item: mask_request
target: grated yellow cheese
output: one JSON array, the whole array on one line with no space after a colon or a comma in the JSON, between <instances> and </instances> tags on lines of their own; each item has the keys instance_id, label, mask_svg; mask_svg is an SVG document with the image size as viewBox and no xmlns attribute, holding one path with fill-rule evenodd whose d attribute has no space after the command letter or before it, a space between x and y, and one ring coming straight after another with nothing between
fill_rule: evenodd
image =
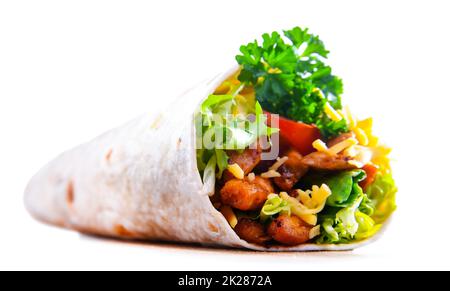
<instances>
[{"instance_id":1,"label":"grated yellow cheese","mask_svg":"<svg viewBox=\"0 0 450 291\"><path fill-rule=\"evenodd\" d=\"M256 176L254 173L250 173L247 177L250 182L253 182L255 180Z\"/></svg>"},{"instance_id":2,"label":"grated yellow cheese","mask_svg":"<svg viewBox=\"0 0 450 291\"><path fill-rule=\"evenodd\" d=\"M331 120L335 121L339 121L343 118L342 117L328 102L325 105L324 110L326 114Z\"/></svg>"},{"instance_id":3,"label":"grated yellow cheese","mask_svg":"<svg viewBox=\"0 0 450 291\"><path fill-rule=\"evenodd\" d=\"M264 178L269 179L267 178L272 178L281 177L281 174L279 172L272 170L270 170L266 172L261 174L261 177Z\"/></svg>"},{"instance_id":4,"label":"grated yellow cheese","mask_svg":"<svg viewBox=\"0 0 450 291\"><path fill-rule=\"evenodd\" d=\"M359 142L354 138L349 138L335 145L328 149L328 150L331 154L335 155L354 145L355 145Z\"/></svg>"},{"instance_id":5,"label":"grated yellow cheese","mask_svg":"<svg viewBox=\"0 0 450 291\"><path fill-rule=\"evenodd\" d=\"M380 166L381 174L385 171L390 171L390 160L388 156L390 150L381 144L380 143L378 137L373 134L372 130L373 122L373 118L368 118L361 120L357 120L347 105L343 111L338 110L337 112L346 120L349 128L354 134L360 146L355 147L351 146L346 148L344 154L345 156L353 157L349 163L359 168L365 165L367 162L371 162L376 165Z\"/></svg>"},{"instance_id":6,"label":"grated yellow cheese","mask_svg":"<svg viewBox=\"0 0 450 291\"><path fill-rule=\"evenodd\" d=\"M309 235L309 239L312 239L320 235L320 225L318 225L314 227L310 230Z\"/></svg>"},{"instance_id":7,"label":"grated yellow cheese","mask_svg":"<svg viewBox=\"0 0 450 291\"><path fill-rule=\"evenodd\" d=\"M343 119L347 121L347 117L344 112L340 109L335 111L337 111L337 112L342 118Z\"/></svg>"},{"instance_id":8,"label":"grated yellow cheese","mask_svg":"<svg viewBox=\"0 0 450 291\"><path fill-rule=\"evenodd\" d=\"M328 151L328 147L327 146L322 140L319 139L315 140L312 144L313 148L320 152L324 152L329 153Z\"/></svg>"},{"instance_id":9,"label":"grated yellow cheese","mask_svg":"<svg viewBox=\"0 0 450 291\"><path fill-rule=\"evenodd\" d=\"M318 218L317 220L317 215L313 214L309 214L307 215L299 215L300 220L301 219L308 224L313 226L317 224Z\"/></svg>"},{"instance_id":10,"label":"grated yellow cheese","mask_svg":"<svg viewBox=\"0 0 450 291\"><path fill-rule=\"evenodd\" d=\"M238 220L234 212L230 206L225 206L221 207L220 211L222 214L226 219L232 228L233 228L237 225L238 221Z\"/></svg>"},{"instance_id":11,"label":"grated yellow cheese","mask_svg":"<svg viewBox=\"0 0 450 291\"><path fill-rule=\"evenodd\" d=\"M311 225L317 225L317 214L323 210L327 199L331 194L331 189L324 183L321 187L315 186L312 187L312 190L303 191L301 190L297 190L298 194L299 194L297 198L291 197L285 192L281 192L280 195L281 198L289 203L291 207L292 214L297 216L307 223Z\"/></svg>"},{"instance_id":12,"label":"grated yellow cheese","mask_svg":"<svg viewBox=\"0 0 450 291\"><path fill-rule=\"evenodd\" d=\"M349 159L348 164L355 166L356 168L360 168L364 167L365 164L362 163L356 160L350 160Z\"/></svg>"},{"instance_id":13,"label":"grated yellow cheese","mask_svg":"<svg viewBox=\"0 0 450 291\"><path fill-rule=\"evenodd\" d=\"M241 167L236 163L235 163L231 165L228 165L227 169L232 175L238 179L244 179L245 174Z\"/></svg>"},{"instance_id":14,"label":"grated yellow cheese","mask_svg":"<svg viewBox=\"0 0 450 291\"><path fill-rule=\"evenodd\" d=\"M270 170L277 171L289 158L286 156L282 157L284 158L280 158L278 157L276 162L268 169Z\"/></svg>"},{"instance_id":15,"label":"grated yellow cheese","mask_svg":"<svg viewBox=\"0 0 450 291\"><path fill-rule=\"evenodd\" d=\"M358 121L356 126L359 128L360 128L367 132L371 132L372 130L373 122L373 118L370 117L363 120Z\"/></svg>"},{"instance_id":16,"label":"grated yellow cheese","mask_svg":"<svg viewBox=\"0 0 450 291\"><path fill-rule=\"evenodd\" d=\"M345 106L344 110L347 122L350 129L352 129L357 126L355 125L357 124L356 119L352 113L351 112L348 106Z\"/></svg>"},{"instance_id":17,"label":"grated yellow cheese","mask_svg":"<svg viewBox=\"0 0 450 291\"><path fill-rule=\"evenodd\" d=\"M357 141L358 139L359 144L363 146L367 146L369 143L369 139L367 135L363 129L358 127L355 127L353 130L353 131L355 134Z\"/></svg>"}]
</instances>

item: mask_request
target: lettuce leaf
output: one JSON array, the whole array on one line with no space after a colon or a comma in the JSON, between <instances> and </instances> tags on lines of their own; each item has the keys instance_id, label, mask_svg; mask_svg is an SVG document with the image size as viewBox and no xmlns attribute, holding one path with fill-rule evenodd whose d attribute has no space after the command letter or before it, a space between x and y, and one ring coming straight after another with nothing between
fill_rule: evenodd
<instances>
[{"instance_id":1,"label":"lettuce leaf","mask_svg":"<svg viewBox=\"0 0 450 291\"><path fill-rule=\"evenodd\" d=\"M372 236L380 229L382 225L380 224L375 224L375 222L370 216L363 213L359 211L355 212L355 217L358 224L358 230L356 234L355 235L355 239L358 240L362 240L368 238Z\"/></svg>"},{"instance_id":2,"label":"lettuce leaf","mask_svg":"<svg viewBox=\"0 0 450 291\"><path fill-rule=\"evenodd\" d=\"M358 230L359 226L358 220L356 218L356 213L358 208L363 200L363 195L359 195L352 205L341 209L336 212L334 220L332 214L326 215L321 224L321 234L316 241L318 243L346 243L350 241L354 240L356 234Z\"/></svg>"},{"instance_id":3,"label":"lettuce leaf","mask_svg":"<svg viewBox=\"0 0 450 291\"><path fill-rule=\"evenodd\" d=\"M263 223L273 216L280 213L288 213L290 216L290 206L288 202L280 197L279 195L274 194L270 194L264 205L261 210L260 214L260 218Z\"/></svg>"},{"instance_id":4,"label":"lettuce leaf","mask_svg":"<svg viewBox=\"0 0 450 291\"><path fill-rule=\"evenodd\" d=\"M397 188L391 174L378 174L373 184L367 187L365 194L356 182L352 188L352 193L357 193L353 204L344 208L332 207L328 207L318 216L321 223L322 234L316 240L317 243L347 243L356 240L362 240L371 237L381 228L382 224L396 208L395 199ZM346 189L348 192L348 186L345 187L341 186L334 189ZM351 200L351 193L348 200Z\"/></svg>"},{"instance_id":5,"label":"lettuce leaf","mask_svg":"<svg viewBox=\"0 0 450 291\"><path fill-rule=\"evenodd\" d=\"M325 184L332 190L332 195L327 200L327 206L334 207L341 207L339 208L347 207L353 204L358 196L363 192L361 188L358 184L361 181L365 179L366 175L363 170L352 170L350 171L344 171L336 173L326 174L317 174L317 173L303 179L303 186L310 187L313 185L318 185Z\"/></svg>"},{"instance_id":6,"label":"lettuce leaf","mask_svg":"<svg viewBox=\"0 0 450 291\"><path fill-rule=\"evenodd\" d=\"M210 95L202 104L199 111L196 115L195 120L196 129L197 161L199 172L204 174L207 169L210 171L213 164L217 179L221 177L224 171L227 167L229 157L226 152L229 150L243 150L256 142L261 137L265 136L269 137L278 130L267 126L266 121L267 117L263 114L262 108L258 102L253 101L253 106L250 110L247 103L246 106L239 106L244 101L239 101L236 95Z\"/></svg>"},{"instance_id":7,"label":"lettuce leaf","mask_svg":"<svg viewBox=\"0 0 450 291\"><path fill-rule=\"evenodd\" d=\"M368 197L371 201L370 205L374 210L371 216L373 220L377 223L383 223L396 209L396 202L395 202L397 190L394 179L390 173L389 173L382 175L383 174L378 174L373 183L367 187L366 192Z\"/></svg>"}]
</instances>

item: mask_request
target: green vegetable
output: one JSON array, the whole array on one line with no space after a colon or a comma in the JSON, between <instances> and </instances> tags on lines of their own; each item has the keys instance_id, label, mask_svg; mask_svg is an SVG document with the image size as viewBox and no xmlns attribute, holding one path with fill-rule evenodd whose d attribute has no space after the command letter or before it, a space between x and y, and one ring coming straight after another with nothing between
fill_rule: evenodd
<instances>
[{"instance_id":1,"label":"green vegetable","mask_svg":"<svg viewBox=\"0 0 450 291\"><path fill-rule=\"evenodd\" d=\"M310 188L314 185L326 184L330 188L332 195L327 200L327 206L336 207L346 207L353 204L357 197L359 197L363 192L358 183L366 178L366 173L362 170L354 170L328 173L319 172L321 173L315 172L310 174L302 178L301 186L305 188ZM367 207L367 196L364 200L364 207Z\"/></svg>"},{"instance_id":2,"label":"green vegetable","mask_svg":"<svg viewBox=\"0 0 450 291\"><path fill-rule=\"evenodd\" d=\"M339 211L336 215L336 219L340 224L341 222L343 229L342 227L343 232L341 234L342 237L348 237L350 238L354 236L358 230L358 223L356 219L356 212L363 199L362 195L360 195L358 199L351 205Z\"/></svg>"},{"instance_id":3,"label":"green vegetable","mask_svg":"<svg viewBox=\"0 0 450 291\"><path fill-rule=\"evenodd\" d=\"M358 210L355 214L356 219L359 225L357 233L355 235L355 239L360 240L368 238L372 236L380 229L382 225L380 224L376 225L375 222L370 216L363 213L359 211Z\"/></svg>"},{"instance_id":4,"label":"green vegetable","mask_svg":"<svg viewBox=\"0 0 450 291\"><path fill-rule=\"evenodd\" d=\"M367 187L366 192L367 196L371 201L371 206L375 209L372 217L376 223L382 223L395 211L396 207L395 199L396 197L397 188L391 174L378 174L373 183Z\"/></svg>"},{"instance_id":5,"label":"green vegetable","mask_svg":"<svg viewBox=\"0 0 450 291\"><path fill-rule=\"evenodd\" d=\"M266 117L263 113L262 108L258 102L254 102L252 109L246 112L236 112L238 108L248 108L248 106L240 106L238 99L232 95L211 95L201 104L200 111L196 116L195 120L197 135L197 160L199 171L203 173L204 181L207 176L211 177L211 172L215 173L216 177L220 178L227 167L229 158L226 151L231 150L243 150L257 141L260 137L265 136L269 137L278 130L266 126ZM253 122L249 115L253 116Z\"/></svg>"},{"instance_id":6,"label":"green vegetable","mask_svg":"<svg viewBox=\"0 0 450 291\"><path fill-rule=\"evenodd\" d=\"M241 54L236 56L237 62L243 67L238 80L254 86L257 99L265 109L297 121L301 121L308 124L315 124L321 131L324 138L331 138L348 131L345 119L337 122L331 120L324 112L324 106L328 102L336 109L341 109L341 95L343 91L343 84L340 78L332 74L332 68L325 63L328 53L322 41L316 36L308 33L308 29L295 28L284 32L284 38L277 32L262 35L263 41L261 45L256 41L240 47Z\"/></svg>"},{"instance_id":7,"label":"green vegetable","mask_svg":"<svg viewBox=\"0 0 450 291\"><path fill-rule=\"evenodd\" d=\"M335 209L333 209L328 213L321 217L321 234L315 241L322 244L327 243L347 243L365 235L372 234L374 226L375 225L370 223L370 220L364 220L371 217L369 217L358 210L364 198L362 192L353 203L352 205L339 210L334 214Z\"/></svg>"},{"instance_id":8,"label":"green vegetable","mask_svg":"<svg viewBox=\"0 0 450 291\"><path fill-rule=\"evenodd\" d=\"M326 184L330 189L332 193L327 200L325 209L318 214L318 220L322 230L322 234L315 241L319 243L346 243L373 235L380 227L370 216L374 214L374 203L362 190L358 183L366 178L366 174L362 169L354 170L328 173L320 172L315 172L303 178L302 187L311 187L311 185Z\"/></svg>"},{"instance_id":9,"label":"green vegetable","mask_svg":"<svg viewBox=\"0 0 450 291\"><path fill-rule=\"evenodd\" d=\"M264 222L271 217L277 214L282 213L289 213L290 216L290 206L288 202L280 197L279 195L270 195L262 208L260 214L260 218L262 222Z\"/></svg>"},{"instance_id":10,"label":"green vegetable","mask_svg":"<svg viewBox=\"0 0 450 291\"><path fill-rule=\"evenodd\" d=\"M357 183L365 179L366 175L363 170L354 170L352 171L346 171L335 174L325 178L322 183L327 184L331 191L332 191L332 195L327 199L327 205L334 207L347 207L353 204L357 197L359 197L362 193L362 189Z\"/></svg>"},{"instance_id":11,"label":"green vegetable","mask_svg":"<svg viewBox=\"0 0 450 291\"><path fill-rule=\"evenodd\" d=\"M363 199L359 208L359 211L366 215L371 216L374 214L374 210L373 201L369 198L367 194L363 193Z\"/></svg>"}]
</instances>

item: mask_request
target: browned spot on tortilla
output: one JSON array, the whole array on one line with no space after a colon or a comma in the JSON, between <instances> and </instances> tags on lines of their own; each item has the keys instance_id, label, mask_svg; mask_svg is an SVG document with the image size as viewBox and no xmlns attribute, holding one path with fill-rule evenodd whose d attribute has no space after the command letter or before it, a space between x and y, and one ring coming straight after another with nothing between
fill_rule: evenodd
<instances>
[{"instance_id":1,"label":"browned spot on tortilla","mask_svg":"<svg viewBox=\"0 0 450 291\"><path fill-rule=\"evenodd\" d=\"M219 230L215 225L210 222L208 224L209 231L210 229L211 231L216 233L220 231Z\"/></svg>"},{"instance_id":2,"label":"browned spot on tortilla","mask_svg":"<svg viewBox=\"0 0 450 291\"><path fill-rule=\"evenodd\" d=\"M113 154L113 149L109 149L106 154L105 156L105 160L109 162L111 160L112 152Z\"/></svg>"},{"instance_id":3,"label":"browned spot on tortilla","mask_svg":"<svg viewBox=\"0 0 450 291\"><path fill-rule=\"evenodd\" d=\"M182 141L182 139L180 138L178 138L177 145L177 149L179 149L181 145Z\"/></svg>"},{"instance_id":4,"label":"browned spot on tortilla","mask_svg":"<svg viewBox=\"0 0 450 291\"><path fill-rule=\"evenodd\" d=\"M69 206L71 206L74 202L75 198L74 191L74 186L73 181L69 181L68 185L67 183L66 194L66 200Z\"/></svg>"},{"instance_id":5,"label":"browned spot on tortilla","mask_svg":"<svg viewBox=\"0 0 450 291\"><path fill-rule=\"evenodd\" d=\"M114 231L115 233L120 236L127 237L133 236L133 234L127 229L122 225L120 224L116 225L115 224Z\"/></svg>"}]
</instances>

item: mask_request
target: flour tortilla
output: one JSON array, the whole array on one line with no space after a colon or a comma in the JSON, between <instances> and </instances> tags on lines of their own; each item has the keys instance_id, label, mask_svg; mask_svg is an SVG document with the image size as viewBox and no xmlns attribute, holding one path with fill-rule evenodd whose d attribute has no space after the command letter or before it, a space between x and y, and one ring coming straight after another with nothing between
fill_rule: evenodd
<instances>
[{"instance_id":1,"label":"flour tortilla","mask_svg":"<svg viewBox=\"0 0 450 291\"><path fill-rule=\"evenodd\" d=\"M208 195L215 190L203 184L196 165L194 113L204 99L216 89L223 81L237 71L235 67L208 82L204 82L182 95L165 111L143 115L121 127L112 130L91 141L61 155L38 172L31 180L25 191L25 203L28 210L35 218L43 222L91 234L127 239L196 243L211 246L242 248L261 251L334 251L350 250L367 244L375 240L381 235L382 231L370 239L352 244L328 245L305 244L293 247L277 246L268 248L248 243L237 236L224 217L213 207Z\"/></svg>"}]
</instances>

